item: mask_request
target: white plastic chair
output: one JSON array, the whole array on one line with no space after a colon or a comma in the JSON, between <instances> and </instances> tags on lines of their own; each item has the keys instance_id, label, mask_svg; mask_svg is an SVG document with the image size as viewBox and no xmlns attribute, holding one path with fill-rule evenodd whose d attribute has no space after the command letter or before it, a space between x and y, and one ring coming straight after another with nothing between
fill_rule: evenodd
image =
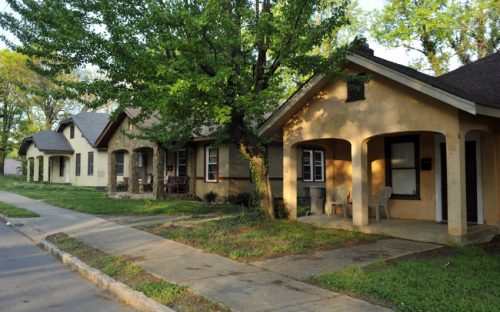
<instances>
[{"instance_id":1,"label":"white plastic chair","mask_svg":"<svg viewBox=\"0 0 500 312\"><path fill-rule=\"evenodd\" d=\"M343 207L344 217L347 218L348 216L347 211L350 193L346 185L339 185L341 186L337 186L334 190L334 199L332 203L332 213L335 214L336 208L337 205L341 205Z\"/></svg>"},{"instance_id":2,"label":"white plastic chair","mask_svg":"<svg viewBox=\"0 0 500 312\"><path fill-rule=\"evenodd\" d=\"M376 220L379 221L380 219L380 210L382 206L385 210L386 216L389 221L390 217L388 212L388 208L389 200L392 194L392 188L387 186L386 186L378 193L377 198L377 203L374 205L370 205L370 207L375 207L376 211Z\"/></svg>"}]
</instances>

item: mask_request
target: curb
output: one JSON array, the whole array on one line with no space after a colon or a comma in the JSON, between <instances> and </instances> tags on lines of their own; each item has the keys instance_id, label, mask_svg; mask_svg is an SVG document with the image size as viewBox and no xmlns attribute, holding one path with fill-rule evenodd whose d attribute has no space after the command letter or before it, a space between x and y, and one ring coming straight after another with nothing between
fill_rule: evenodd
<instances>
[{"instance_id":1,"label":"curb","mask_svg":"<svg viewBox=\"0 0 500 312\"><path fill-rule=\"evenodd\" d=\"M38 245L44 250L51 254L64 264L80 274L83 277L96 285L103 290L111 292L121 300L135 309L142 312L175 312L174 310L153 300L142 293L134 290L128 286L111 278L95 268L92 268L79 259L59 249L54 245L43 238Z\"/></svg>"}]
</instances>

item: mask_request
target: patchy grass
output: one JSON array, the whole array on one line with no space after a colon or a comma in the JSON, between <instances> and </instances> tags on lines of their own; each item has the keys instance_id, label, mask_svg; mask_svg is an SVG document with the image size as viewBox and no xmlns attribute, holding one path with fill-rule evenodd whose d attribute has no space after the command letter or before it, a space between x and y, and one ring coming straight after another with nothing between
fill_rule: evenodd
<instances>
[{"instance_id":1,"label":"patchy grass","mask_svg":"<svg viewBox=\"0 0 500 312\"><path fill-rule=\"evenodd\" d=\"M500 253L491 253L478 246L468 246L466 247L447 247L417 255L391 261L383 262L364 268L350 268L340 272L311 277L310 281L327 289L348 294L378 304L384 305L399 311L500 311Z\"/></svg>"},{"instance_id":2,"label":"patchy grass","mask_svg":"<svg viewBox=\"0 0 500 312\"><path fill-rule=\"evenodd\" d=\"M217 212L224 213L235 212L239 212L241 207L227 204L217 204L209 205L202 202L174 200L166 201L144 200L121 200L108 198L104 192L99 192L92 188L67 185L27 182L22 177L12 176L0 176L0 189L12 192L32 198L43 200L48 203L64 208L91 214L120 215L145 215L168 214L203 214Z\"/></svg>"},{"instance_id":3,"label":"patchy grass","mask_svg":"<svg viewBox=\"0 0 500 312\"><path fill-rule=\"evenodd\" d=\"M39 217L39 214L23 208L19 208L11 205L0 202L0 214L2 214L8 217L20 218L24 218Z\"/></svg>"},{"instance_id":4,"label":"patchy grass","mask_svg":"<svg viewBox=\"0 0 500 312\"><path fill-rule=\"evenodd\" d=\"M241 214L236 216L230 216L218 220L199 222L189 222L182 225L155 226L142 229L169 239L183 243L239 261L253 261L285 255L307 253L315 250L333 248L373 241L382 237L355 232L317 228L313 226L286 220L269 221L260 214Z\"/></svg>"},{"instance_id":5,"label":"patchy grass","mask_svg":"<svg viewBox=\"0 0 500 312\"><path fill-rule=\"evenodd\" d=\"M229 310L215 303L210 301L199 295L193 293L186 287L174 284L156 277L143 270L139 265L135 264L124 257L115 255L111 255L87 245L77 240L62 233L57 233L46 238L62 250L75 256L91 266L100 270L109 276L148 296L156 301L169 306L180 312L193 312L197 311L212 312L229 312Z\"/></svg>"}]
</instances>

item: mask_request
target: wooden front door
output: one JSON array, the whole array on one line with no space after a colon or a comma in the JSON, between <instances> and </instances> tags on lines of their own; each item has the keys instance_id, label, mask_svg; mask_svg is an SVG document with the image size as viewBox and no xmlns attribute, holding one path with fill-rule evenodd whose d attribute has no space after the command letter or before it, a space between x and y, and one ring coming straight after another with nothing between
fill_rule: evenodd
<instances>
[{"instance_id":1,"label":"wooden front door","mask_svg":"<svg viewBox=\"0 0 500 312\"><path fill-rule=\"evenodd\" d=\"M442 219L443 221L447 221L448 217L448 201L447 178L447 161L446 156L447 158L446 149L446 143L440 143L440 150L441 178L441 187L442 215Z\"/></svg>"},{"instance_id":2,"label":"wooden front door","mask_svg":"<svg viewBox=\"0 0 500 312\"><path fill-rule=\"evenodd\" d=\"M477 170L476 147L476 141L465 141L465 151L466 187L466 193L467 215L467 222L477 223L478 219L477 210L477 203L478 199L477 194Z\"/></svg>"}]
</instances>

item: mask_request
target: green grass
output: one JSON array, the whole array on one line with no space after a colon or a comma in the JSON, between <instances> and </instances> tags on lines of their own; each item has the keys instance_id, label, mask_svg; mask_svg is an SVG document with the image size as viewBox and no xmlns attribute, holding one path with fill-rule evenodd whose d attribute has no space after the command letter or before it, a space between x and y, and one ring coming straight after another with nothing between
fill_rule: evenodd
<instances>
[{"instance_id":1,"label":"green grass","mask_svg":"<svg viewBox=\"0 0 500 312\"><path fill-rule=\"evenodd\" d=\"M31 211L23 208L19 208L11 205L0 202L0 214L2 214L8 217L21 218L39 217L39 215L38 214Z\"/></svg>"},{"instance_id":2,"label":"green grass","mask_svg":"<svg viewBox=\"0 0 500 312\"><path fill-rule=\"evenodd\" d=\"M374 303L386 305L398 311L500 311L500 254L488 253L479 247L473 246L446 249L447 253L440 257L438 252L430 253L430 257L401 260L373 265L366 268L350 268L340 272L311 277L311 281L331 290L345 293L369 300Z\"/></svg>"},{"instance_id":3,"label":"green grass","mask_svg":"<svg viewBox=\"0 0 500 312\"><path fill-rule=\"evenodd\" d=\"M114 279L119 281L138 291L142 292L149 297L160 303L174 307L178 311L184 311L193 312L198 311L215 312L219 311L227 312L227 309L198 295L191 292L186 287L171 283L154 276L143 270L143 268L121 256L108 254L102 251L89 246L71 237L66 236L65 234L59 233L46 238L62 250L75 256L89 265L101 271Z\"/></svg>"},{"instance_id":4,"label":"green grass","mask_svg":"<svg viewBox=\"0 0 500 312\"><path fill-rule=\"evenodd\" d=\"M302 254L313 250L325 248L332 248L364 241L372 241L382 237L354 232L319 228L306 224L285 220L270 221L259 215L241 214L213 221L192 223L188 226L174 226L150 228L146 230L166 238L175 240L184 243L239 261L250 261L292 254Z\"/></svg>"},{"instance_id":5,"label":"green grass","mask_svg":"<svg viewBox=\"0 0 500 312\"><path fill-rule=\"evenodd\" d=\"M39 199L56 206L90 214L121 215L145 215L168 214L202 214L216 212L226 213L239 211L241 207L228 204L219 204L209 205L201 202L174 200L166 201L144 200L119 200L106 197L106 193L97 191L93 188L79 187L68 185L26 182L24 178L13 176L0 176L0 189L12 192L35 199Z\"/></svg>"}]
</instances>

